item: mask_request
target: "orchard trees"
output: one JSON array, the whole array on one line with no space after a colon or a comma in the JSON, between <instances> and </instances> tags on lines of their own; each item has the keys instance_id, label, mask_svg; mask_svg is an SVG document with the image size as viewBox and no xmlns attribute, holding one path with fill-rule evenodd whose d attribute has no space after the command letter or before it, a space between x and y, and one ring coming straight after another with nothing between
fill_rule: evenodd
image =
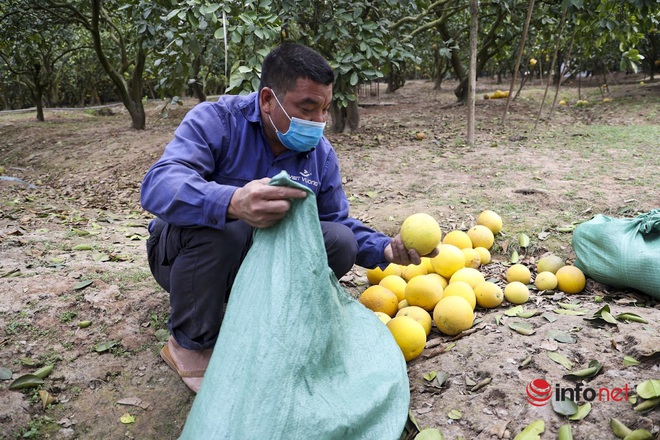
<instances>
[{"instance_id":1,"label":"orchard trees","mask_svg":"<svg viewBox=\"0 0 660 440\"><path fill-rule=\"evenodd\" d=\"M84 43L75 38L75 33L51 18L37 13L24 1L8 1L0 12L0 25L3 29L4 36L0 41L0 61L3 65L7 82L22 85L29 91L36 110L36 120L44 121L43 103L49 104L55 96L54 91L58 77L66 66L67 59L74 53L84 47Z\"/></svg>"}]
</instances>

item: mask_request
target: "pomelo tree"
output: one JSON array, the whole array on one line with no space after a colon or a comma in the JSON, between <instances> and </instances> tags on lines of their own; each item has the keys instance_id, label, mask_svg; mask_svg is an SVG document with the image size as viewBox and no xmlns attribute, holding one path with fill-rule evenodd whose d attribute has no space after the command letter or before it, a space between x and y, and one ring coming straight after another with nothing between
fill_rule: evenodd
<instances>
[{"instance_id":1,"label":"pomelo tree","mask_svg":"<svg viewBox=\"0 0 660 440\"><path fill-rule=\"evenodd\" d=\"M326 57L337 73L332 108L333 130L339 132L356 130L359 125L356 88L359 84L373 81L386 75L406 60L416 60L411 43L403 43L389 34L390 22L387 18L387 10L405 6L407 2L391 0L385 2L357 1L320 2L311 0L297 1L249 0L241 3L187 2L179 5L170 15L189 23L202 19L208 24L216 39L224 41L225 30L228 37L226 43L226 61L230 66L227 93L244 93L258 89L261 62L271 48L283 41L293 41L308 45Z\"/></svg>"},{"instance_id":2,"label":"pomelo tree","mask_svg":"<svg viewBox=\"0 0 660 440\"><path fill-rule=\"evenodd\" d=\"M337 73L332 111L334 131L353 131L359 127L357 104L359 85L376 81L387 81L389 91L395 91L408 78L434 78L438 87L443 76L450 74L460 82L455 91L458 102L465 102L467 96L469 49L467 37L470 21L468 0L386 0L382 1L254 0L220 2L204 0L159 0L148 2L141 0L9 0L0 5L0 17L13 4L23 4L26 17L33 11L61 28L70 27L75 30L62 46L80 63L79 80L70 72L66 81L58 81L61 87L80 87L76 92L66 91L65 96L89 97L95 102L99 71L103 71L130 115L133 128L145 128L146 120L142 101L146 96L171 98L186 93L204 101L207 93L244 93L257 89L262 59L271 48L283 41L294 41L311 46L328 58ZM558 79L560 66L592 70L621 68L654 67L658 56L658 9L655 0L565 0L561 2L538 2L534 9L521 69L542 76L552 74ZM507 75L513 73L528 3L517 0L500 0L480 4L475 73L478 77L486 73ZM1 42L17 41L20 47L28 47L29 39L38 27L38 22L25 19L25 32L9 32L11 38ZM546 72L556 40L561 42L555 72ZM15 70L27 71L35 64L24 57L10 63ZM92 46L98 61L90 63L88 55L73 50L82 46ZM16 77L3 69L1 77L5 85ZM539 62L533 70L526 61L533 56ZM567 19L560 36L559 27L565 10ZM576 48L566 61L571 40ZM5 93L5 106L12 97Z\"/></svg>"},{"instance_id":3,"label":"pomelo tree","mask_svg":"<svg viewBox=\"0 0 660 440\"><path fill-rule=\"evenodd\" d=\"M54 91L62 70L66 68L66 63L73 53L84 47L84 42L80 42L72 30L62 26L48 16L41 15L30 9L25 1L8 1L0 12L0 26L4 30L3 37L0 41L0 58L9 80L24 86L31 93L31 100L36 108L36 120L44 121L43 106L52 102L55 97Z\"/></svg>"},{"instance_id":4,"label":"pomelo tree","mask_svg":"<svg viewBox=\"0 0 660 440\"><path fill-rule=\"evenodd\" d=\"M32 2L32 8L70 25L79 26L88 32L99 63L114 85L118 95L130 115L133 129L144 129L146 125L146 117L142 100L144 96L144 73L148 54L154 48L161 26L160 16L167 12L172 5L166 0L148 2L137 0L75 0L69 1L45 0Z\"/></svg>"}]
</instances>

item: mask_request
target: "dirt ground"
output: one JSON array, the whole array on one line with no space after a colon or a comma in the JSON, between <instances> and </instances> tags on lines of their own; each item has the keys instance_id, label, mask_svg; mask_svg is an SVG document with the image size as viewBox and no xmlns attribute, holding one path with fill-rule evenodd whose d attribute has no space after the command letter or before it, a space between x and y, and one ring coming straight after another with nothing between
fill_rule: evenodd
<instances>
[{"instance_id":1,"label":"dirt ground","mask_svg":"<svg viewBox=\"0 0 660 440\"><path fill-rule=\"evenodd\" d=\"M157 355L166 337L168 296L151 278L143 249L151 216L139 207L140 180L147 169L160 155L182 116L194 103L188 100L183 107L169 109L166 118L161 103L148 103L148 130L131 131L129 116L119 107L113 107L113 116L101 116L92 111L46 111L46 123L35 123L33 114L0 114L0 345L0 438L107 439L177 439L195 397ZM492 250L493 262L481 270L502 285L513 250L533 270L539 257L551 251L573 262L570 227L599 213L626 217L660 207L660 192L657 183L660 111L660 84L619 77L605 95L613 100L604 104L598 84L567 84L559 97L570 102L549 114L550 92L538 127L534 127L544 89L539 82L526 87L510 108L506 125L499 124L507 100L478 100L476 145L465 145L466 109L455 105L451 82L436 92L428 81L411 81L394 94L364 90L358 134L328 134L340 157L346 192L352 202L352 214L379 231L394 235L407 215L424 211L436 217L444 231L470 228L481 209L492 209L503 215L504 228ZM656 434L660 431L660 409L638 413L631 401L594 401L587 417L571 422L548 406L529 405L525 388L535 379L544 379L555 388L576 386L563 376L596 360L603 365L601 374L583 382L585 387L632 390L643 380L660 379L660 305L649 296L630 290L620 290L589 280L584 293L534 292L525 309L538 311L531 319L504 315L510 304L492 310L478 309L474 328L456 339L431 331L429 348L409 364L411 411L421 428L439 428L447 439L511 439L534 420L545 420L545 438L556 438L560 426L570 423L575 439L614 439L609 423L615 417L632 429L644 428ZM586 320L607 303L615 315L632 311L648 322L608 324ZM48 365L55 365L41 386L9 390L12 380ZM357 266L341 281L356 297L366 286L365 269ZM651 133L622 146L600 126ZM561 302L578 304L585 315L557 314ZM524 321L532 325L534 333L526 336L511 329L509 324ZM479 81L478 96L508 86ZM548 353L560 353L574 364L570 369L548 358ZM448 379L442 384L424 379L425 374L437 371ZM519 233L530 236L530 246L519 247ZM585 109L574 106L578 97L591 100ZM624 355L637 359L639 365L624 366ZM558 342L556 331L569 336L570 342Z\"/></svg>"}]
</instances>

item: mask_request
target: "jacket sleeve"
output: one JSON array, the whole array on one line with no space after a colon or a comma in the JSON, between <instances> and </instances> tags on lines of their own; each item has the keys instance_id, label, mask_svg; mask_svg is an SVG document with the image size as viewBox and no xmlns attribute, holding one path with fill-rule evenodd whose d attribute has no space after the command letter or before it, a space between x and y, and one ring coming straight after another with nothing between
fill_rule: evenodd
<instances>
[{"instance_id":1,"label":"jacket sleeve","mask_svg":"<svg viewBox=\"0 0 660 440\"><path fill-rule=\"evenodd\" d=\"M227 207L236 187L227 185L221 185L208 179L212 172L229 135L225 121L220 117L211 103L200 103L188 112L175 132L174 138L166 147L163 155L147 172L142 182L141 191L141 203L143 208L168 223L184 227L191 226L204 226L222 229L226 222Z\"/></svg>"},{"instance_id":2,"label":"jacket sleeve","mask_svg":"<svg viewBox=\"0 0 660 440\"><path fill-rule=\"evenodd\" d=\"M391 238L384 234L368 227L358 220L349 215L349 203L342 186L338 159L332 148L326 161L320 191L317 198L320 220L338 222L349 227L355 235L358 245L357 265L367 268L371 268L388 263L384 255L384 249L390 243Z\"/></svg>"}]
</instances>

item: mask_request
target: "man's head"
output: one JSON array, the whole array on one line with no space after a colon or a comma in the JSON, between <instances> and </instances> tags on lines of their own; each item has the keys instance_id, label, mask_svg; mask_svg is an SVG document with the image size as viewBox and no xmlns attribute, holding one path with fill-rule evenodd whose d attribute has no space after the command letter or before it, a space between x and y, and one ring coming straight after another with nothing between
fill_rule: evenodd
<instances>
[{"instance_id":1,"label":"man's head","mask_svg":"<svg viewBox=\"0 0 660 440\"><path fill-rule=\"evenodd\" d=\"M276 91L280 96L295 88L297 79L306 78L316 83L330 86L334 80L334 73L327 61L316 51L308 47L293 43L284 43L271 51L266 57L262 65L261 79L259 90L268 87Z\"/></svg>"},{"instance_id":2,"label":"man's head","mask_svg":"<svg viewBox=\"0 0 660 440\"><path fill-rule=\"evenodd\" d=\"M285 43L274 49L264 60L259 93L259 104L265 134L273 151L276 156L289 149L300 152L309 151L317 145L322 136L332 99L333 72L327 61L317 52L307 47L291 43Z\"/></svg>"}]
</instances>

